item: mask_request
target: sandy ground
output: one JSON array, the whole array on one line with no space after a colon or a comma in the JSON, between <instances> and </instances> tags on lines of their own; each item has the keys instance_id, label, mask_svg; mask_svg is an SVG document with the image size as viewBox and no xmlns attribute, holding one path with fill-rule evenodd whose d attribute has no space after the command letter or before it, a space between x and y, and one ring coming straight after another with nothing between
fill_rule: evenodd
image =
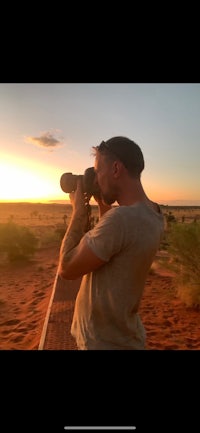
<instances>
[{"instance_id":1,"label":"sandy ground","mask_svg":"<svg viewBox=\"0 0 200 433\"><path fill-rule=\"evenodd\" d=\"M37 350L39 343L46 313L52 291L53 284L57 267L59 250L58 247L41 249L37 252L34 258L30 263L18 265L10 264L1 264L0 271L0 349L13 350ZM147 349L160 350L195 350L200 349L200 311L188 308L176 297L176 292L173 280L173 276L155 264L155 268L154 272L149 274L146 284L145 292L141 303L140 314L146 329L147 337Z\"/></svg>"},{"instance_id":2,"label":"sandy ground","mask_svg":"<svg viewBox=\"0 0 200 433\"><path fill-rule=\"evenodd\" d=\"M58 248L47 248L37 252L34 258L30 263L24 264L5 264L0 267L0 349L37 349L39 342L48 305L52 290L53 283L57 267L58 255Z\"/></svg>"}]
</instances>

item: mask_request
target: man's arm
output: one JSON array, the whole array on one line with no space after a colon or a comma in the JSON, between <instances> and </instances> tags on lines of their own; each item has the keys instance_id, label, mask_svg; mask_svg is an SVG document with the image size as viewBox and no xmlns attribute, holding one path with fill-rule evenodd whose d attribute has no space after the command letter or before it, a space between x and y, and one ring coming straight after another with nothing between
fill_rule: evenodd
<instances>
[{"instance_id":1,"label":"man's arm","mask_svg":"<svg viewBox=\"0 0 200 433\"><path fill-rule=\"evenodd\" d=\"M93 271L97 269L106 263L106 262L97 257L88 246L85 240L83 239L78 246L73 249L70 253L65 252L65 244L60 256L59 271L59 275L63 278L69 280L76 279L83 275Z\"/></svg>"},{"instance_id":2,"label":"man's arm","mask_svg":"<svg viewBox=\"0 0 200 433\"><path fill-rule=\"evenodd\" d=\"M94 198L98 204L99 213L99 217L100 219L102 215L103 216L106 212L112 208L112 206L110 205L105 204L102 200L100 196L100 195L98 196L94 196Z\"/></svg>"},{"instance_id":3,"label":"man's arm","mask_svg":"<svg viewBox=\"0 0 200 433\"><path fill-rule=\"evenodd\" d=\"M91 250L87 245L86 241L80 241L85 234L88 223L88 216L86 208L84 199L84 195L82 191L82 184L79 178L77 184L77 189L74 195L72 217L69 226L61 244L59 264L58 272L61 277L67 279L75 279L102 266L105 262L98 258Z\"/></svg>"}]
</instances>

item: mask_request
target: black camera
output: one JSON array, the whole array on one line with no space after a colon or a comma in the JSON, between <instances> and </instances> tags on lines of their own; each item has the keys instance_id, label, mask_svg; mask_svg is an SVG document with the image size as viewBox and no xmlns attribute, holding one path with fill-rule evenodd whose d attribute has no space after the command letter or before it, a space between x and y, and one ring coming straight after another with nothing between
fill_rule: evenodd
<instances>
[{"instance_id":1,"label":"black camera","mask_svg":"<svg viewBox=\"0 0 200 433\"><path fill-rule=\"evenodd\" d=\"M94 167L91 167L86 169L83 175L81 175L83 184L83 191L92 196L93 195L98 196L100 195L100 191L97 182L95 182L95 176ZM71 192L76 190L77 186L77 179L80 175L75 175L71 173L65 173L61 176L60 181L60 185L62 190L66 193L71 193Z\"/></svg>"}]
</instances>

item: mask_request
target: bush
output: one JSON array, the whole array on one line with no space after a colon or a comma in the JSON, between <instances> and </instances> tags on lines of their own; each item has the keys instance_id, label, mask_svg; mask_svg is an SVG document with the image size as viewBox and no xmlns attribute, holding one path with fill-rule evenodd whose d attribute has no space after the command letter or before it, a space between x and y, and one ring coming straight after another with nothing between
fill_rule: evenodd
<instances>
[{"instance_id":1,"label":"bush","mask_svg":"<svg viewBox=\"0 0 200 433\"><path fill-rule=\"evenodd\" d=\"M189 224L178 224L172 225L167 235L168 241L168 250L172 259L172 264L176 274L177 291L178 295L185 304L189 306L200 306L200 224L191 223Z\"/></svg>"},{"instance_id":2,"label":"bush","mask_svg":"<svg viewBox=\"0 0 200 433\"><path fill-rule=\"evenodd\" d=\"M33 255L36 249L37 243L37 239L31 231L26 227L17 225L12 220L7 223L0 225L0 252L6 252L8 257L9 261L15 261L21 259L28 259L32 255Z\"/></svg>"}]
</instances>

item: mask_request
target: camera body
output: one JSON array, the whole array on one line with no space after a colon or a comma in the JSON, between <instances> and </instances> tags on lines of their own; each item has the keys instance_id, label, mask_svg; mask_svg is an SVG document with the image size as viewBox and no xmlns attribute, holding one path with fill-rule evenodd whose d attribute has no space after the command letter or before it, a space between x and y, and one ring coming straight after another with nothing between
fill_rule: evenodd
<instances>
[{"instance_id":1,"label":"camera body","mask_svg":"<svg viewBox=\"0 0 200 433\"><path fill-rule=\"evenodd\" d=\"M81 175L83 183L83 191L89 195L93 196L91 195L99 196L100 192L98 185L95 181L95 176L94 167L90 167L85 170L85 171L83 175ZM60 185L62 190L66 193L71 193L71 192L76 190L77 186L77 180L80 175L75 175L71 173L63 173L60 179Z\"/></svg>"}]
</instances>

